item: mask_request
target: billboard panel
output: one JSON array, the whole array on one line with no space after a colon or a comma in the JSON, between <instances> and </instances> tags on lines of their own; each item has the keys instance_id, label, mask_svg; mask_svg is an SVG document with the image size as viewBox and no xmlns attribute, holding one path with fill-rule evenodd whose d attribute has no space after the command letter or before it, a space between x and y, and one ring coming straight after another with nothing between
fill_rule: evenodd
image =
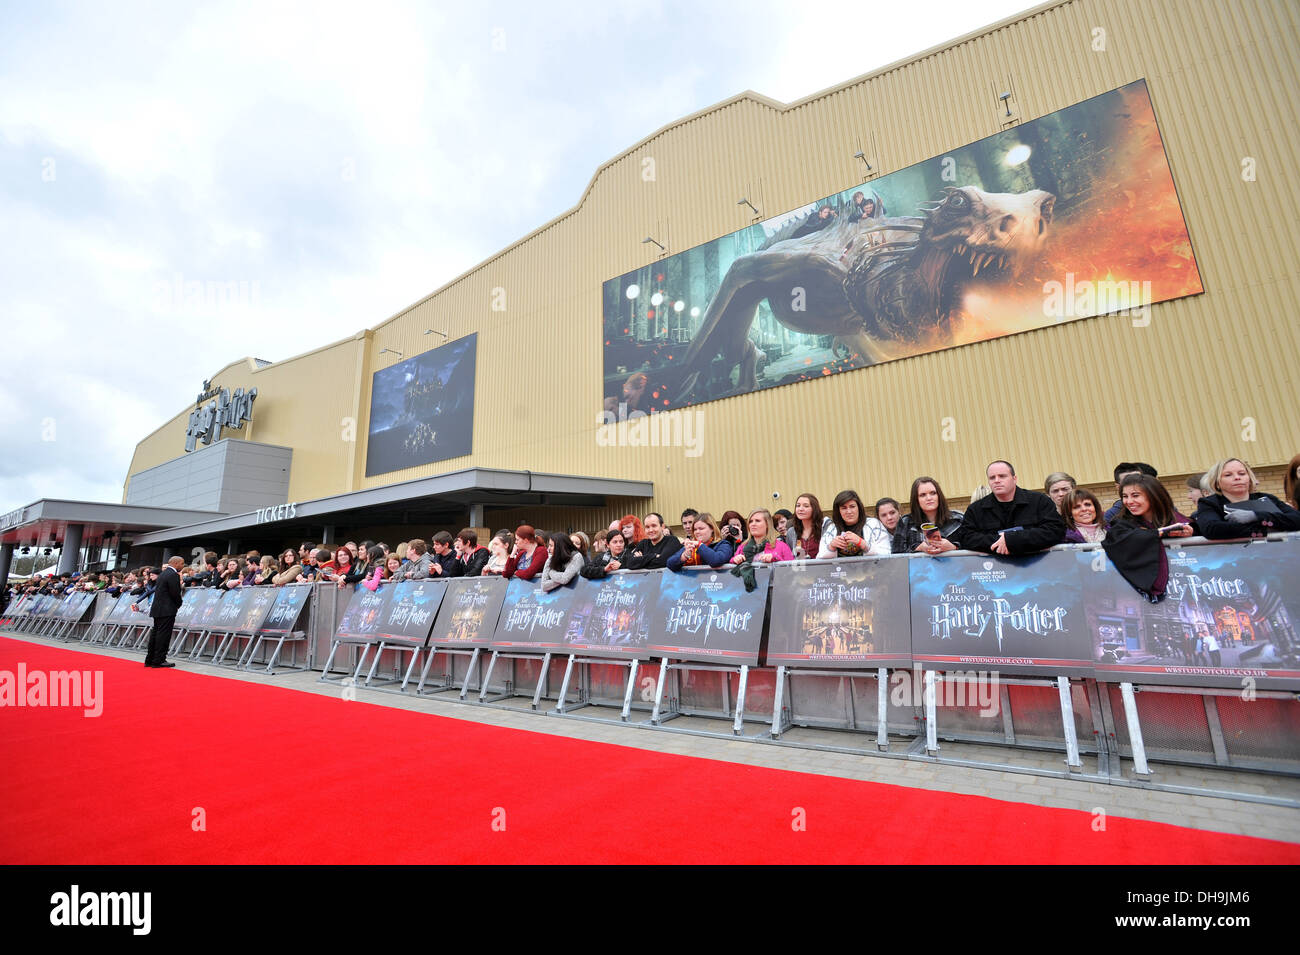
<instances>
[{"instance_id":1,"label":"billboard panel","mask_svg":"<svg viewBox=\"0 0 1300 955\"><path fill-rule=\"evenodd\" d=\"M660 412L1101 314L1133 309L1202 292L1202 284L1145 80L1135 82L819 200L603 283L604 421L608 424L641 413Z\"/></svg>"},{"instance_id":2,"label":"billboard panel","mask_svg":"<svg viewBox=\"0 0 1300 955\"><path fill-rule=\"evenodd\" d=\"M466 455L472 451L476 349L475 333L373 373L365 475L371 476Z\"/></svg>"}]
</instances>

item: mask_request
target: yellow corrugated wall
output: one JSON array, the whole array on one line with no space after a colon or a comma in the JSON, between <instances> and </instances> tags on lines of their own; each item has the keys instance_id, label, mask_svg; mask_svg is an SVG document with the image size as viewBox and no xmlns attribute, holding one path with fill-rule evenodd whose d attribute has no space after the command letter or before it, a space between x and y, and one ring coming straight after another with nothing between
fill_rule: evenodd
<instances>
[{"instance_id":1,"label":"yellow corrugated wall","mask_svg":"<svg viewBox=\"0 0 1300 955\"><path fill-rule=\"evenodd\" d=\"M828 499L847 485L868 498L905 495L914 476L928 472L957 499L971 494L991 457L1010 458L1029 487L1049 471L1067 469L1083 483L1104 484L1119 459L1147 459L1168 476L1201 470L1226 453L1276 467L1300 449L1294 416L1300 325L1292 315L1300 292L1295 254L1300 245L1291 171L1300 149L1297 4L1290 0L1221 3L1210 0L1070 0L1049 5L785 108L748 93L659 131L601 168L574 209L373 330L372 340L345 343L229 381L259 386L257 414L272 417L283 403L300 408L301 366L320 366L317 381L356 375L359 417L356 453L339 455L339 433L295 412L273 427L257 417L253 438L296 447L291 497L304 498L432 475L473 465L652 480L657 493L649 506L672 516L688 505L713 510L786 505L803 489ZM702 455L688 458L683 449L603 448L595 441L602 380L601 283L648 262L650 234L675 253L747 225L749 210L736 201L747 193L768 217L857 183L864 167L852 155L863 147L884 174L997 132L1002 108L994 95L1010 86L1020 118L1033 119L1145 76L1201 271L1206 294L1153 306L1148 328L1121 317L1088 319L701 406ZM474 455L370 478L363 475L370 375L400 359L378 352L387 346L410 357L444 341L428 327L455 338L478 332ZM174 423L142 442L131 470L175 456L183 444ZM1255 160L1256 181L1242 181L1243 157ZM350 412L332 407L313 418L336 421ZM493 311L494 289L504 290L505 309ZM1096 29L1104 30L1105 51L1093 50ZM654 160L654 181L642 178L646 158ZM942 440L948 418L957 440Z\"/></svg>"}]
</instances>

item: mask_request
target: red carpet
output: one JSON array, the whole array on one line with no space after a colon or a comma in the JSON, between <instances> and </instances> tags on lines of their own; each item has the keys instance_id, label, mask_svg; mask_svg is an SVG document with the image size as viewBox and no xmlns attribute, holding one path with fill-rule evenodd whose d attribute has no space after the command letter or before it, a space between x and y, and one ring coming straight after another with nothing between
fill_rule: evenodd
<instances>
[{"instance_id":1,"label":"red carpet","mask_svg":"<svg viewBox=\"0 0 1300 955\"><path fill-rule=\"evenodd\" d=\"M615 863L1300 863L1300 846L1109 816L1104 833L1093 831L1090 813L733 764L488 726L174 669L149 671L139 663L0 637L0 671L102 669L103 713L88 719L80 707L0 707L0 812L0 863ZM206 831L193 829L196 808L205 816ZM799 809L807 825L802 832L792 826Z\"/></svg>"}]
</instances>

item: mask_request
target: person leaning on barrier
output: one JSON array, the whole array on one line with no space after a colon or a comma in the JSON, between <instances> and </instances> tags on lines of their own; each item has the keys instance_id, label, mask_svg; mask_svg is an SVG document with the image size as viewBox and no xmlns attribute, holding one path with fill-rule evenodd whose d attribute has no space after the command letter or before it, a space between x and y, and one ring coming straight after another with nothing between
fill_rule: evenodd
<instances>
[{"instance_id":1,"label":"person leaning on barrier","mask_svg":"<svg viewBox=\"0 0 1300 955\"><path fill-rule=\"evenodd\" d=\"M432 567L434 562L432 557L428 552L427 543L422 539L416 538L407 543L406 551L408 562L402 565L400 580L423 580L434 574Z\"/></svg>"},{"instance_id":2,"label":"person leaning on barrier","mask_svg":"<svg viewBox=\"0 0 1300 955\"><path fill-rule=\"evenodd\" d=\"M628 553L624 538L621 533L609 536L609 546L607 551L595 553L585 562L580 571L581 576L588 579L599 579L605 577L608 573L625 568L623 562Z\"/></svg>"},{"instance_id":3,"label":"person leaning on barrier","mask_svg":"<svg viewBox=\"0 0 1300 955\"><path fill-rule=\"evenodd\" d=\"M568 534L561 532L556 532L551 534L548 540L548 557L538 578L542 590L547 592L568 584L580 573L584 563L581 554L574 548Z\"/></svg>"},{"instance_id":4,"label":"person leaning on barrier","mask_svg":"<svg viewBox=\"0 0 1300 955\"><path fill-rule=\"evenodd\" d=\"M911 487L909 514L901 519L892 541L892 553L924 553L932 556L957 549L951 538L961 526L964 518L963 511L951 509L937 481L929 476L922 476L915 479ZM928 540L922 529L923 524L933 524L939 533L936 539L932 533Z\"/></svg>"},{"instance_id":5,"label":"person leaning on barrier","mask_svg":"<svg viewBox=\"0 0 1300 955\"><path fill-rule=\"evenodd\" d=\"M513 563L509 576L524 580L531 580L541 573L547 554L547 548L538 540L535 528L531 524L518 525L514 533L515 539L512 556Z\"/></svg>"},{"instance_id":6,"label":"person leaning on barrier","mask_svg":"<svg viewBox=\"0 0 1300 955\"><path fill-rule=\"evenodd\" d=\"M291 548L285 550L281 556L277 573L271 578L271 583L275 586L282 586L296 582L301 578L303 571L303 564L298 560L296 552Z\"/></svg>"},{"instance_id":7,"label":"person leaning on barrier","mask_svg":"<svg viewBox=\"0 0 1300 955\"><path fill-rule=\"evenodd\" d=\"M833 527L831 520L824 515L817 497L810 493L803 493L797 496L792 520L788 523L784 538L788 547L796 559L815 559L820 549L821 541Z\"/></svg>"},{"instance_id":8,"label":"person leaning on barrier","mask_svg":"<svg viewBox=\"0 0 1300 955\"><path fill-rule=\"evenodd\" d=\"M627 569L662 569L667 567L669 558L682 549L682 542L668 532L662 515L652 512L645 517L644 526L645 537L634 545L627 557Z\"/></svg>"},{"instance_id":9,"label":"person leaning on barrier","mask_svg":"<svg viewBox=\"0 0 1300 955\"><path fill-rule=\"evenodd\" d=\"M454 550L454 539L447 531L439 531L432 536L433 557L430 566L431 576L446 578L461 577L464 573L464 568Z\"/></svg>"},{"instance_id":10,"label":"person leaning on barrier","mask_svg":"<svg viewBox=\"0 0 1300 955\"><path fill-rule=\"evenodd\" d=\"M892 552L890 537L878 520L866 516L864 504L855 490L846 490L839 493L833 501L830 533L823 536L817 558L822 559L868 555L875 556L886 556Z\"/></svg>"},{"instance_id":11,"label":"person leaning on barrier","mask_svg":"<svg viewBox=\"0 0 1300 955\"><path fill-rule=\"evenodd\" d=\"M715 568L725 565L734 552L734 546L731 540L723 538L711 514L707 513L699 513L693 520L693 539L683 542L683 547L668 558L667 566L669 570L680 571L685 567L708 565Z\"/></svg>"},{"instance_id":12,"label":"person leaning on barrier","mask_svg":"<svg viewBox=\"0 0 1300 955\"><path fill-rule=\"evenodd\" d=\"M785 541L776 536L772 514L765 507L753 510L747 520L749 535L738 548L730 560L732 564L751 563L768 563L789 561L794 559L793 554Z\"/></svg>"},{"instance_id":13,"label":"person leaning on barrier","mask_svg":"<svg viewBox=\"0 0 1300 955\"><path fill-rule=\"evenodd\" d=\"M469 528L463 528L456 537L456 544L460 552L460 558L464 571L464 576L475 577L481 575L490 557L490 553L486 547L479 545L476 532Z\"/></svg>"},{"instance_id":14,"label":"person leaning on barrier","mask_svg":"<svg viewBox=\"0 0 1300 955\"><path fill-rule=\"evenodd\" d=\"M1191 536L1197 529L1177 512L1168 493L1156 478L1141 472L1130 472L1121 479L1120 487L1122 510L1118 517L1111 522L1102 545L1115 568L1135 590L1154 603L1164 599L1168 580L1168 561L1162 539Z\"/></svg>"},{"instance_id":15,"label":"person leaning on barrier","mask_svg":"<svg viewBox=\"0 0 1300 955\"><path fill-rule=\"evenodd\" d=\"M961 527L954 536L953 543L959 548L1005 556L1040 552L1064 541L1065 523L1048 495L1018 487L1014 469L1009 462L998 460L988 466L986 476L992 493L969 505Z\"/></svg>"},{"instance_id":16,"label":"person leaning on barrier","mask_svg":"<svg viewBox=\"0 0 1300 955\"><path fill-rule=\"evenodd\" d=\"M1264 536L1269 533L1300 530L1300 512L1271 494L1257 492L1259 483L1255 474L1243 460L1234 458L1220 461L1206 474L1217 493L1201 498L1194 518L1196 526L1205 537L1212 539L1227 539Z\"/></svg>"},{"instance_id":17,"label":"person leaning on barrier","mask_svg":"<svg viewBox=\"0 0 1300 955\"><path fill-rule=\"evenodd\" d=\"M1067 493L1058 506L1066 526L1065 543L1099 543L1105 540L1108 525L1104 522L1100 500L1093 493L1085 488L1074 488Z\"/></svg>"}]
</instances>

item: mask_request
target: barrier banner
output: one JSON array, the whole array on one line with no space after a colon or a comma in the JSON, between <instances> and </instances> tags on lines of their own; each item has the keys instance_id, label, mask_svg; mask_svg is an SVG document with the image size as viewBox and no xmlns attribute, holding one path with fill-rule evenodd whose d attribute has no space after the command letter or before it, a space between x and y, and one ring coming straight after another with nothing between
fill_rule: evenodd
<instances>
[{"instance_id":1,"label":"barrier banner","mask_svg":"<svg viewBox=\"0 0 1300 955\"><path fill-rule=\"evenodd\" d=\"M957 670L993 668L1007 673L1066 674L1077 677L1091 676L1092 656L1075 553L1054 551L1026 557L1004 558L969 556L909 559L913 657L924 669Z\"/></svg>"},{"instance_id":2,"label":"barrier banner","mask_svg":"<svg viewBox=\"0 0 1300 955\"><path fill-rule=\"evenodd\" d=\"M343 638L369 640L378 640L380 624L394 588L381 586L376 592L359 586L352 594L336 629L336 638Z\"/></svg>"},{"instance_id":3,"label":"barrier banner","mask_svg":"<svg viewBox=\"0 0 1300 955\"><path fill-rule=\"evenodd\" d=\"M840 668L892 666L912 666L908 560L904 558L853 558L830 562L796 562L777 565L773 573L769 636L765 662L770 665Z\"/></svg>"},{"instance_id":4,"label":"barrier banner","mask_svg":"<svg viewBox=\"0 0 1300 955\"><path fill-rule=\"evenodd\" d=\"M257 633L261 627L265 618L269 613L277 598L276 588L268 586L260 586L245 591L248 595L237 625L234 629L242 633Z\"/></svg>"},{"instance_id":5,"label":"barrier banner","mask_svg":"<svg viewBox=\"0 0 1300 955\"><path fill-rule=\"evenodd\" d=\"M1098 573L1088 553L1075 554L1082 577L1097 680L1228 688L1300 690L1300 589L1300 547L1291 542L1260 542L1165 548L1170 570L1165 600L1154 605L1134 590L1109 563Z\"/></svg>"},{"instance_id":6,"label":"barrier banner","mask_svg":"<svg viewBox=\"0 0 1300 955\"><path fill-rule=\"evenodd\" d=\"M312 589L310 585L291 584L277 589L276 600L262 623L261 632L271 634L287 633L294 628L306 604Z\"/></svg>"},{"instance_id":7,"label":"barrier banner","mask_svg":"<svg viewBox=\"0 0 1300 955\"><path fill-rule=\"evenodd\" d=\"M660 589L659 571L620 571L596 580L579 578L563 642L566 648L581 650L585 653L625 658L649 659L650 617Z\"/></svg>"},{"instance_id":8,"label":"barrier banner","mask_svg":"<svg viewBox=\"0 0 1300 955\"><path fill-rule=\"evenodd\" d=\"M210 620L222 595L222 591L214 589L193 588L186 592L181 610L178 614L174 627L195 630L203 629L205 620ZM190 597L191 592L195 595L191 603Z\"/></svg>"},{"instance_id":9,"label":"barrier banner","mask_svg":"<svg viewBox=\"0 0 1300 955\"><path fill-rule=\"evenodd\" d=\"M772 571L764 566L755 570L756 588L746 592L743 581L726 569L678 572L664 571L660 573L660 589L650 637L651 656L720 663L757 665L764 626L764 615Z\"/></svg>"},{"instance_id":10,"label":"barrier banner","mask_svg":"<svg viewBox=\"0 0 1300 955\"><path fill-rule=\"evenodd\" d=\"M379 626L379 633L386 643L403 643L422 647L426 645L437 611L446 591L446 582L440 579L427 579L416 581L404 581L386 586L392 593L385 607Z\"/></svg>"},{"instance_id":11,"label":"barrier banner","mask_svg":"<svg viewBox=\"0 0 1300 955\"><path fill-rule=\"evenodd\" d=\"M95 594L85 591L67 596L58 616L66 620L79 621L95 598Z\"/></svg>"},{"instance_id":12,"label":"barrier banner","mask_svg":"<svg viewBox=\"0 0 1300 955\"><path fill-rule=\"evenodd\" d=\"M507 580L498 576L453 578L446 581L446 589L430 637L430 646L485 646L491 643L500 611L507 592Z\"/></svg>"},{"instance_id":13,"label":"barrier banner","mask_svg":"<svg viewBox=\"0 0 1300 955\"><path fill-rule=\"evenodd\" d=\"M529 581L513 579L508 582L504 601L491 645L500 649L523 648L546 650L562 649L568 628L568 620L576 592L576 585L583 582L580 578L573 583L545 592L540 585Z\"/></svg>"},{"instance_id":14,"label":"barrier banner","mask_svg":"<svg viewBox=\"0 0 1300 955\"><path fill-rule=\"evenodd\" d=\"M196 609L202 602L207 591L192 587L186 589L183 593L181 607L178 609L174 623L174 627L179 628L187 627L189 623L193 618Z\"/></svg>"},{"instance_id":15,"label":"barrier banner","mask_svg":"<svg viewBox=\"0 0 1300 955\"><path fill-rule=\"evenodd\" d=\"M253 592L252 588L243 588L228 591L217 606L209 627L216 631L238 631L247 604Z\"/></svg>"},{"instance_id":16,"label":"barrier banner","mask_svg":"<svg viewBox=\"0 0 1300 955\"><path fill-rule=\"evenodd\" d=\"M107 622L116 625L120 624L124 625L127 623L131 613L131 606L135 598L127 594L120 595L107 618Z\"/></svg>"},{"instance_id":17,"label":"barrier banner","mask_svg":"<svg viewBox=\"0 0 1300 955\"><path fill-rule=\"evenodd\" d=\"M209 592L216 595L211 597L197 608L195 614L191 620L189 628L195 630L206 630L215 628L215 623L219 609L231 592L224 590L217 589Z\"/></svg>"}]
</instances>

